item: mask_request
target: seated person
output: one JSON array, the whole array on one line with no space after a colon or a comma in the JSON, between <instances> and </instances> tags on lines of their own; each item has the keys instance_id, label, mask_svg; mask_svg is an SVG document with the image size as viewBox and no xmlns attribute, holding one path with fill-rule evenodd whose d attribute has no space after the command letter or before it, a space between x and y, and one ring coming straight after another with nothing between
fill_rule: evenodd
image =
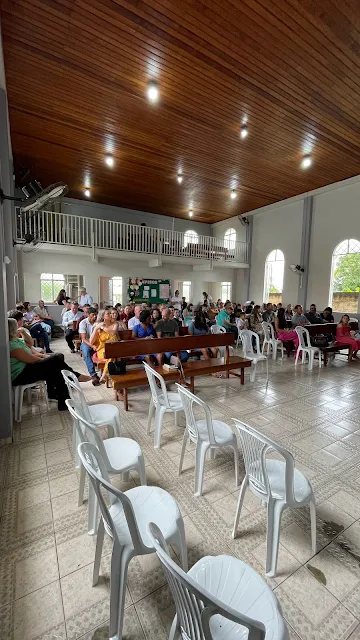
<instances>
[{"instance_id":1,"label":"seated person","mask_svg":"<svg viewBox=\"0 0 360 640\"><path fill-rule=\"evenodd\" d=\"M151 322L155 327L157 323L161 318L161 314L160 311L157 307L153 309L151 313Z\"/></svg>"},{"instance_id":2,"label":"seated person","mask_svg":"<svg viewBox=\"0 0 360 640\"><path fill-rule=\"evenodd\" d=\"M324 313L320 314L323 319L324 323L333 323L335 322L333 314L332 309L331 307L326 307L323 312Z\"/></svg>"},{"instance_id":3,"label":"seated person","mask_svg":"<svg viewBox=\"0 0 360 640\"><path fill-rule=\"evenodd\" d=\"M31 348L42 353L44 351L42 348L34 347L34 340L31 335L29 329L24 327L24 317L21 311L13 310L8 312L8 317L16 320L18 328L18 337L23 339L26 345Z\"/></svg>"},{"instance_id":4,"label":"seated person","mask_svg":"<svg viewBox=\"0 0 360 640\"><path fill-rule=\"evenodd\" d=\"M323 320L320 314L318 312L317 314L316 305L311 303L309 312L305 313L306 318L307 318L311 325L312 324L322 324Z\"/></svg>"},{"instance_id":5,"label":"seated person","mask_svg":"<svg viewBox=\"0 0 360 640\"><path fill-rule=\"evenodd\" d=\"M162 319L157 322L155 329L158 338L179 337L179 328L178 324L175 320L170 318L170 311L166 306L162 310ZM181 362L185 362L188 360L189 356L188 352L185 350L180 351L180 356ZM174 353L171 352L167 352L164 355L168 361Z\"/></svg>"},{"instance_id":6,"label":"seated person","mask_svg":"<svg viewBox=\"0 0 360 640\"><path fill-rule=\"evenodd\" d=\"M266 308L262 315L262 318L264 322L272 323L274 321L275 313L274 315L273 304L271 303L267 303L266 306Z\"/></svg>"},{"instance_id":7,"label":"seated person","mask_svg":"<svg viewBox=\"0 0 360 640\"><path fill-rule=\"evenodd\" d=\"M181 318L181 311L178 309L174 308L173 315L173 319L177 322L179 327L181 327L183 326L183 322Z\"/></svg>"},{"instance_id":8,"label":"seated person","mask_svg":"<svg viewBox=\"0 0 360 640\"><path fill-rule=\"evenodd\" d=\"M61 313L62 318L66 311L70 311L71 309L71 302L70 298L67 298L63 300L63 308L61 312Z\"/></svg>"},{"instance_id":9,"label":"seated person","mask_svg":"<svg viewBox=\"0 0 360 640\"><path fill-rule=\"evenodd\" d=\"M260 307L260 305L255 305L248 319L248 325L250 330L258 334L260 336L258 337L263 337L263 331L262 324L263 318L261 314Z\"/></svg>"},{"instance_id":10,"label":"seated person","mask_svg":"<svg viewBox=\"0 0 360 640\"><path fill-rule=\"evenodd\" d=\"M68 298L67 297L65 289L61 289L58 294L55 300L54 299L54 304L62 305L64 300Z\"/></svg>"},{"instance_id":11,"label":"seated person","mask_svg":"<svg viewBox=\"0 0 360 640\"><path fill-rule=\"evenodd\" d=\"M132 339L147 339L156 338L156 333L153 325L151 322L151 315L150 310L146 309L142 310L139 317L140 323L135 326L132 331ZM161 365L163 361L163 354L150 354L152 355L139 356L143 359L149 364L153 364L154 359L158 365Z\"/></svg>"},{"instance_id":12,"label":"seated person","mask_svg":"<svg viewBox=\"0 0 360 640\"><path fill-rule=\"evenodd\" d=\"M189 324L190 320L191 319L192 319L194 311L193 310L193 305L194 304L190 303L183 309L182 314L185 324Z\"/></svg>"},{"instance_id":13,"label":"seated person","mask_svg":"<svg viewBox=\"0 0 360 640\"><path fill-rule=\"evenodd\" d=\"M128 322L133 315L132 308L130 305L126 305L123 311L120 312L120 318L123 323L127 328L128 326Z\"/></svg>"},{"instance_id":14,"label":"seated person","mask_svg":"<svg viewBox=\"0 0 360 640\"><path fill-rule=\"evenodd\" d=\"M300 326L305 326L310 324L309 320L307 318L303 313L303 309L302 305L298 304L294 307L294 313L292 319L292 323L293 327Z\"/></svg>"},{"instance_id":15,"label":"seated person","mask_svg":"<svg viewBox=\"0 0 360 640\"><path fill-rule=\"evenodd\" d=\"M289 303L286 307L285 312L285 319L288 321L292 321L293 313L292 305L290 304Z\"/></svg>"},{"instance_id":16,"label":"seated person","mask_svg":"<svg viewBox=\"0 0 360 640\"><path fill-rule=\"evenodd\" d=\"M88 305L89 306L93 304L93 300L92 296L88 294L86 288L84 287L80 289L79 302L79 307L83 309L84 305Z\"/></svg>"},{"instance_id":17,"label":"seated person","mask_svg":"<svg viewBox=\"0 0 360 640\"><path fill-rule=\"evenodd\" d=\"M203 311L197 311L194 319L188 327L189 333L191 335L208 335L209 331L205 316ZM210 348L203 348L199 349L206 360L208 360L212 357L217 358L217 347L212 347Z\"/></svg>"},{"instance_id":18,"label":"seated person","mask_svg":"<svg viewBox=\"0 0 360 640\"><path fill-rule=\"evenodd\" d=\"M275 325L275 329L277 336L277 338L283 342L290 341L290 340L294 342L296 351L299 343L299 339L297 334L295 330L288 327L286 317L286 313L284 308L280 308L274 321Z\"/></svg>"},{"instance_id":19,"label":"seated person","mask_svg":"<svg viewBox=\"0 0 360 640\"><path fill-rule=\"evenodd\" d=\"M136 305L135 306L133 316L128 320L127 327L130 331L131 330L135 327L134 326L140 323L139 317L142 310L142 305L138 304Z\"/></svg>"},{"instance_id":20,"label":"seated person","mask_svg":"<svg viewBox=\"0 0 360 640\"><path fill-rule=\"evenodd\" d=\"M55 324L54 320L50 316L43 300L39 300L39 301L38 305L34 307L33 311L35 315L39 317L41 321L50 326L51 330L52 334L53 333Z\"/></svg>"},{"instance_id":21,"label":"seated person","mask_svg":"<svg viewBox=\"0 0 360 640\"><path fill-rule=\"evenodd\" d=\"M95 352L93 345L90 343L90 339L95 327L97 315L95 308L89 306L88 314L79 324L79 335L82 341L80 347L93 385L96 386L100 384L100 381L95 369L95 365L92 358Z\"/></svg>"},{"instance_id":22,"label":"seated person","mask_svg":"<svg viewBox=\"0 0 360 640\"><path fill-rule=\"evenodd\" d=\"M58 354L41 354L26 345L24 341L17 336L18 329L16 320L13 318L8 318L8 324L11 380L13 386L30 384L42 380L46 381L48 395L50 399L54 399L58 401L58 410L62 411L67 409L65 402L69 397L66 384L61 372L64 370L72 371L77 377L80 383L90 381L90 377L79 374L71 369Z\"/></svg>"},{"instance_id":23,"label":"seated person","mask_svg":"<svg viewBox=\"0 0 360 640\"><path fill-rule=\"evenodd\" d=\"M238 336L238 330L236 324L230 322L230 315L232 311L231 304L230 302L226 302L225 306L218 314L216 318L216 324L225 328L227 333L228 332L234 333L236 340Z\"/></svg>"},{"instance_id":24,"label":"seated person","mask_svg":"<svg viewBox=\"0 0 360 640\"><path fill-rule=\"evenodd\" d=\"M24 306L18 306L16 310L13 310L8 313L8 317L14 318L16 313L20 312L22 314L24 322L23 325L26 329L28 329L32 338L37 340L39 344L43 344L45 349L46 353L51 353L49 339L47 331L45 331L40 322L35 322L32 324L26 324L24 317Z\"/></svg>"},{"instance_id":25,"label":"seated person","mask_svg":"<svg viewBox=\"0 0 360 640\"><path fill-rule=\"evenodd\" d=\"M24 311L24 317L25 323L29 326L36 325L34 324L40 323L44 330L49 334L51 334L51 329L49 325L43 322L42 322L41 318L34 313L31 309L31 307L30 302L25 302L23 303Z\"/></svg>"},{"instance_id":26,"label":"seated person","mask_svg":"<svg viewBox=\"0 0 360 640\"><path fill-rule=\"evenodd\" d=\"M110 341L113 342L120 340L119 331L125 327L121 322L116 319L117 314L116 310L111 309L106 309L99 313L96 326L91 335L90 342L96 352L94 355L94 360L105 360L105 343ZM107 359L105 362L105 366L99 382L105 382L108 371L108 365L111 359Z\"/></svg>"},{"instance_id":27,"label":"seated person","mask_svg":"<svg viewBox=\"0 0 360 640\"><path fill-rule=\"evenodd\" d=\"M351 345L352 353L352 358L356 359L358 358L357 353L360 348L360 340L355 337L356 333L352 329L351 331L350 318L348 314L344 314L341 319L337 326L336 333L336 341L342 343Z\"/></svg>"},{"instance_id":28,"label":"seated person","mask_svg":"<svg viewBox=\"0 0 360 640\"><path fill-rule=\"evenodd\" d=\"M78 336L78 327L73 329L74 322L77 322L83 318L83 313L79 310L79 306L77 302L73 302L71 306L70 310L65 312L62 319L62 324L65 329L65 339L72 353L74 353L75 349L73 341L74 336Z\"/></svg>"}]
</instances>

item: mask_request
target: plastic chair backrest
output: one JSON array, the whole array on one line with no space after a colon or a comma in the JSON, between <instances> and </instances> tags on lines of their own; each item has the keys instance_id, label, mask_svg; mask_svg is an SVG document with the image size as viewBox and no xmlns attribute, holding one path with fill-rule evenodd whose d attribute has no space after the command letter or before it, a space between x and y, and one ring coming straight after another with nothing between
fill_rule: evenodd
<instances>
[{"instance_id":1,"label":"plastic chair backrest","mask_svg":"<svg viewBox=\"0 0 360 640\"><path fill-rule=\"evenodd\" d=\"M311 347L310 336L309 332L305 327L301 326L297 326L295 329L299 339L299 343L300 347L304 348L308 348Z\"/></svg>"},{"instance_id":2,"label":"plastic chair backrest","mask_svg":"<svg viewBox=\"0 0 360 640\"><path fill-rule=\"evenodd\" d=\"M62 374L68 389L69 395L71 399L75 402L75 404L81 408L81 412L84 418L89 422L91 422L91 417L85 397L77 378L73 372L66 370L62 370Z\"/></svg>"},{"instance_id":3,"label":"plastic chair backrest","mask_svg":"<svg viewBox=\"0 0 360 640\"><path fill-rule=\"evenodd\" d=\"M186 421L186 427L191 437L195 440L197 440L199 436L198 429L196 422L196 418L194 414L193 405L196 404L201 407L205 414L205 417L208 434L208 441L215 446L216 443L213 430L211 411L207 404L187 389L179 384L176 384L182 403L184 410Z\"/></svg>"},{"instance_id":4,"label":"plastic chair backrest","mask_svg":"<svg viewBox=\"0 0 360 640\"><path fill-rule=\"evenodd\" d=\"M151 367L147 363L143 363L149 383L150 388L154 405L162 405L166 407L166 408L170 408L170 404L168 399L166 386L163 377L159 374ZM161 388L157 387L156 380L160 381Z\"/></svg>"},{"instance_id":5,"label":"plastic chair backrest","mask_svg":"<svg viewBox=\"0 0 360 640\"><path fill-rule=\"evenodd\" d=\"M176 564L170 557L167 545L159 528L153 523L149 523L149 535L162 566L175 603L178 624L180 628L182 640L213 640L210 628L210 621L213 616L220 615L229 620L245 627L250 631L247 635L248 640L265 640L265 627L261 622L253 620L224 604L195 581ZM224 555L224 562L228 562L228 558ZM216 584L212 583L212 587L216 588ZM215 581L217 576L212 576Z\"/></svg>"},{"instance_id":6,"label":"plastic chair backrest","mask_svg":"<svg viewBox=\"0 0 360 640\"><path fill-rule=\"evenodd\" d=\"M100 506L102 516L106 527L114 540L121 546L124 543L118 538L117 531L108 506L105 500L101 487L105 489L109 499L110 505L119 505L119 512L122 509L131 536L135 554L143 554L146 547L142 542L134 512L130 501L125 494L111 484L106 467L98 449L91 443L85 442L78 445L78 454L92 484Z\"/></svg>"},{"instance_id":7,"label":"plastic chair backrest","mask_svg":"<svg viewBox=\"0 0 360 640\"><path fill-rule=\"evenodd\" d=\"M275 339L274 329L271 323L270 323L263 321L261 324L262 327L264 332L265 340L268 342Z\"/></svg>"},{"instance_id":8,"label":"plastic chair backrest","mask_svg":"<svg viewBox=\"0 0 360 640\"><path fill-rule=\"evenodd\" d=\"M242 343L244 354L251 356L255 355L260 354L260 340L258 334L250 330L245 329L241 332L240 336ZM254 353L252 337L254 337L256 342L256 354Z\"/></svg>"},{"instance_id":9,"label":"plastic chair backrest","mask_svg":"<svg viewBox=\"0 0 360 640\"><path fill-rule=\"evenodd\" d=\"M65 402L72 417L76 425L80 441L85 443L86 439L98 449L103 460L109 460L102 440L95 426L85 419L81 412L81 408L75 401L67 399Z\"/></svg>"},{"instance_id":10,"label":"plastic chair backrest","mask_svg":"<svg viewBox=\"0 0 360 640\"><path fill-rule=\"evenodd\" d=\"M226 328L219 325L215 324L210 327L210 332L213 334L226 333Z\"/></svg>"},{"instance_id":11,"label":"plastic chair backrest","mask_svg":"<svg viewBox=\"0 0 360 640\"><path fill-rule=\"evenodd\" d=\"M294 495L294 460L292 454L277 443L259 432L255 429L237 419L233 419L239 435L242 445L245 468L250 483L256 491L270 497L277 498L276 492L271 494L266 464L266 456L269 451L273 450L280 454L285 460L285 501L289 506L297 504Z\"/></svg>"}]
</instances>

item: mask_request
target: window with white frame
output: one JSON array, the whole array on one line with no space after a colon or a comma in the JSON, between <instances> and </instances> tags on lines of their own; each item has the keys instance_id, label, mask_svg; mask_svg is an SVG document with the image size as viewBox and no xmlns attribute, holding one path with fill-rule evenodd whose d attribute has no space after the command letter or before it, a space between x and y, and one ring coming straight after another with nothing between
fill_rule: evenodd
<instances>
[{"instance_id":1,"label":"window with white frame","mask_svg":"<svg viewBox=\"0 0 360 640\"><path fill-rule=\"evenodd\" d=\"M221 291L220 295L222 302L226 303L226 300L231 300L231 296L232 284L231 282L221 282Z\"/></svg>"},{"instance_id":2,"label":"window with white frame","mask_svg":"<svg viewBox=\"0 0 360 640\"><path fill-rule=\"evenodd\" d=\"M284 277L285 259L283 252L279 249L275 249L269 253L266 259L265 265L264 288L264 292L263 303L271 302L275 303L282 302L283 281Z\"/></svg>"},{"instance_id":3,"label":"window with white frame","mask_svg":"<svg viewBox=\"0 0 360 640\"><path fill-rule=\"evenodd\" d=\"M232 250L235 248L236 240L236 233L235 229L231 228L230 228L225 232L224 237L224 247L228 249L228 250Z\"/></svg>"},{"instance_id":4,"label":"window with white frame","mask_svg":"<svg viewBox=\"0 0 360 640\"><path fill-rule=\"evenodd\" d=\"M353 239L347 239L338 244L333 251L330 287L329 302L334 311L353 313L359 313L360 303L359 297L360 293L360 241Z\"/></svg>"},{"instance_id":5,"label":"window with white frame","mask_svg":"<svg viewBox=\"0 0 360 640\"><path fill-rule=\"evenodd\" d=\"M114 305L118 303L122 303L123 292L122 289L122 277L113 277L110 282L112 302L113 306Z\"/></svg>"},{"instance_id":6,"label":"window with white frame","mask_svg":"<svg viewBox=\"0 0 360 640\"><path fill-rule=\"evenodd\" d=\"M187 247L188 244L198 244L198 233L193 230L189 230L185 232L184 237L184 247Z\"/></svg>"},{"instance_id":7,"label":"window with white frame","mask_svg":"<svg viewBox=\"0 0 360 640\"><path fill-rule=\"evenodd\" d=\"M59 293L61 289L65 289L65 275L57 273L54 274L50 273L42 273L40 277L40 298L46 303L50 303L54 301Z\"/></svg>"},{"instance_id":8,"label":"window with white frame","mask_svg":"<svg viewBox=\"0 0 360 640\"><path fill-rule=\"evenodd\" d=\"M191 281L183 281L181 284L181 294L184 298L185 297L187 303L191 302L191 294L192 296L191 289L191 285L192 285Z\"/></svg>"}]
</instances>

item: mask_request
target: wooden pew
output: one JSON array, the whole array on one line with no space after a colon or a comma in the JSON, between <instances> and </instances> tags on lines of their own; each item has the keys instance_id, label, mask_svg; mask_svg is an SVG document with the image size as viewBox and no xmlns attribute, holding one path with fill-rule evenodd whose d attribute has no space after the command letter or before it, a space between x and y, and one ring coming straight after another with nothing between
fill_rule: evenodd
<instances>
[{"instance_id":1,"label":"wooden pew","mask_svg":"<svg viewBox=\"0 0 360 640\"><path fill-rule=\"evenodd\" d=\"M352 353L350 345L336 342L335 338L336 334L337 323L324 323L322 324L314 324L306 325L305 327L309 332L311 338L316 335L331 334L334 336L334 344L326 347L319 347L323 353L324 359L324 367L327 363L327 355L332 352L334 353L344 349L348 349L348 360L351 361ZM286 348L288 357L290 357L291 352L294 345L293 340L283 342ZM350 325L352 330L358 331L358 322L351 322ZM289 329L292 325L288 321Z\"/></svg>"},{"instance_id":2,"label":"wooden pew","mask_svg":"<svg viewBox=\"0 0 360 640\"><path fill-rule=\"evenodd\" d=\"M189 379L190 390L194 392L194 377L225 371L227 379L230 374L240 378L240 383L244 385L244 368L251 366L251 361L241 357L229 356L229 346L234 344L234 335L230 333L221 334L210 334L202 336L190 336L166 338L160 338L152 340L131 340L120 342L109 342L105 344L105 353L106 359L115 359L169 352L176 353L180 359L180 351L222 346L226 347L226 358L214 358L192 362L183 363L182 367L185 379ZM112 383L116 394L116 399L123 398L125 410L128 411L128 388L143 386L149 384L143 367L135 370L128 371L123 375L111 376ZM168 371L160 367L154 367L166 381L184 382L180 369ZM240 368L240 373L234 373Z\"/></svg>"}]
</instances>

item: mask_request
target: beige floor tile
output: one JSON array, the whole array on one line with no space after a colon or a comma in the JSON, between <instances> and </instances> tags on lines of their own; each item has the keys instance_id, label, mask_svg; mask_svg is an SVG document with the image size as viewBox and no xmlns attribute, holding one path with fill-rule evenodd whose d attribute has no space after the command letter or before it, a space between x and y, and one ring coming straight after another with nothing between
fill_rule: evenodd
<instances>
[{"instance_id":1,"label":"beige floor tile","mask_svg":"<svg viewBox=\"0 0 360 640\"><path fill-rule=\"evenodd\" d=\"M22 428L21 429L20 436L21 440L25 440L30 438L34 438L43 435L43 433L41 425L40 425L32 427Z\"/></svg>"},{"instance_id":2,"label":"beige floor tile","mask_svg":"<svg viewBox=\"0 0 360 640\"><path fill-rule=\"evenodd\" d=\"M299 561L280 543L279 550L276 579L274 579L277 584L279 584L296 571L301 566ZM252 553L258 561L263 569L265 574L266 562L266 542L264 542L251 551Z\"/></svg>"},{"instance_id":3,"label":"beige floor tile","mask_svg":"<svg viewBox=\"0 0 360 640\"><path fill-rule=\"evenodd\" d=\"M167 585L166 585L136 603L135 607L147 640L168 640L171 626L175 611L172 597Z\"/></svg>"},{"instance_id":4,"label":"beige floor tile","mask_svg":"<svg viewBox=\"0 0 360 640\"><path fill-rule=\"evenodd\" d=\"M358 448L360 445L360 431L358 431L354 433L351 433L342 438L342 442L344 442L346 444L353 444L357 446Z\"/></svg>"},{"instance_id":5,"label":"beige floor tile","mask_svg":"<svg viewBox=\"0 0 360 640\"><path fill-rule=\"evenodd\" d=\"M68 449L68 443L67 439L63 437L64 438L59 438L55 440L46 441L45 444L45 450L46 454L64 449Z\"/></svg>"},{"instance_id":6,"label":"beige floor tile","mask_svg":"<svg viewBox=\"0 0 360 640\"><path fill-rule=\"evenodd\" d=\"M17 512L17 535L23 534L34 529L43 527L43 526L52 522L52 511L50 500L31 506Z\"/></svg>"},{"instance_id":7,"label":"beige floor tile","mask_svg":"<svg viewBox=\"0 0 360 640\"><path fill-rule=\"evenodd\" d=\"M52 479L50 475L49 482L51 498L55 498L61 495L72 492L78 488L79 482L76 472L75 472L53 479Z\"/></svg>"},{"instance_id":8,"label":"beige floor tile","mask_svg":"<svg viewBox=\"0 0 360 640\"><path fill-rule=\"evenodd\" d=\"M85 502L82 507L78 507L78 491L74 491L57 497L51 500L52 503L53 517L56 529L70 516L74 514L78 514L81 512L87 513L87 507Z\"/></svg>"},{"instance_id":9,"label":"beige floor tile","mask_svg":"<svg viewBox=\"0 0 360 640\"><path fill-rule=\"evenodd\" d=\"M53 422L44 423L43 422L42 427L43 434L47 434L51 433L62 432L64 429L63 423L56 421Z\"/></svg>"},{"instance_id":10,"label":"beige floor tile","mask_svg":"<svg viewBox=\"0 0 360 640\"><path fill-rule=\"evenodd\" d=\"M329 445L333 442L329 437L324 434L316 433L314 435L308 436L304 438L299 439L294 442L295 446L300 449L307 453L311 453Z\"/></svg>"},{"instance_id":11,"label":"beige floor tile","mask_svg":"<svg viewBox=\"0 0 360 640\"><path fill-rule=\"evenodd\" d=\"M344 563L340 562L336 557L324 549L307 563L306 567L318 581L326 587L338 600L343 601L346 596L358 585L360 585L360 570L357 576L346 567Z\"/></svg>"},{"instance_id":12,"label":"beige floor tile","mask_svg":"<svg viewBox=\"0 0 360 640\"><path fill-rule=\"evenodd\" d=\"M59 544L58 542L59 534L56 535L58 560L59 564L60 578L87 565L94 561L95 549L95 541L93 536L89 536L87 532L81 535L75 536Z\"/></svg>"},{"instance_id":13,"label":"beige floor tile","mask_svg":"<svg viewBox=\"0 0 360 640\"><path fill-rule=\"evenodd\" d=\"M312 462L314 463L318 462L326 467L334 467L341 463L341 459L335 456L324 449L315 452L311 454Z\"/></svg>"},{"instance_id":14,"label":"beige floor tile","mask_svg":"<svg viewBox=\"0 0 360 640\"><path fill-rule=\"evenodd\" d=\"M314 554L311 547L311 535L305 531L295 523L294 523L282 529L280 539L283 546L302 564L308 561Z\"/></svg>"},{"instance_id":15,"label":"beige floor tile","mask_svg":"<svg viewBox=\"0 0 360 640\"><path fill-rule=\"evenodd\" d=\"M71 452L70 452L69 448L65 448L67 449L63 449L49 453L46 454L46 459L48 468L59 464L63 462L69 461L72 460Z\"/></svg>"},{"instance_id":16,"label":"beige floor tile","mask_svg":"<svg viewBox=\"0 0 360 640\"><path fill-rule=\"evenodd\" d=\"M338 506L329 500L326 500L316 506L316 516L325 522L325 533L327 528L333 532L327 534L331 537L340 532L342 528L344 529L350 526L355 519Z\"/></svg>"},{"instance_id":17,"label":"beige floor tile","mask_svg":"<svg viewBox=\"0 0 360 640\"><path fill-rule=\"evenodd\" d=\"M345 460L349 458L355 454L354 450L349 448L346 448L340 444L336 442L324 448L323 451L331 454L342 460Z\"/></svg>"},{"instance_id":18,"label":"beige floor tile","mask_svg":"<svg viewBox=\"0 0 360 640\"><path fill-rule=\"evenodd\" d=\"M21 560L16 563L15 598L18 599L58 579L59 578L58 565L55 544L52 548L42 551L38 554Z\"/></svg>"},{"instance_id":19,"label":"beige floor tile","mask_svg":"<svg viewBox=\"0 0 360 640\"><path fill-rule=\"evenodd\" d=\"M218 500L212 502L212 507L220 516L224 521L228 527L232 529L234 523L235 513L236 513L237 499L234 494L229 494Z\"/></svg>"},{"instance_id":20,"label":"beige floor tile","mask_svg":"<svg viewBox=\"0 0 360 640\"><path fill-rule=\"evenodd\" d=\"M104 623L109 620L109 588L108 583L104 581L103 577L99 577L99 582L94 588L92 585L92 577L93 565L90 564L60 579L68 640L72 640L84 634L91 629Z\"/></svg>"},{"instance_id":21,"label":"beige floor tile","mask_svg":"<svg viewBox=\"0 0 360 640\"><path fill-rule=\"evenodd\" d=\"M360 519L360 500L347 492L343 490L341 490L329 498L331 502L350 515L355 519Z\"/></svg>"},{"instance_id":22,"label":"beige floor tile","mask_svg":"<svg viewBox=\"0 0 360 640\"><path fill-rule=\"evenodd\" d=\"M66 637L65 632L63 611L61 599L60 586L59 582L53 582L16 601L13 606L14 616L14 631L13 640L34 640L40 638L65 640Z\"/></svg>"},{"instance_id":23,"label":"beige floor tile","mask_svg":"<svg viewBox=\"0 0 360 640\"><path fill-rule=\"evenodd\" d=\"M31 445L24 447L20 448L20 463L24 461L32 460L40 456L43 456L45 452L44 449L44 445L42 441L35 444L36 445Z\"/></svg>"},{"instance_id":24,"label":"beige floor tile","mask_svg":"<svg viewBox=\"0 0 360 640\"><path fill-rule=\"evenodd\" d=\"M36 471L42 470L46 470L46 461L45 456L37 456L37 457L27 460L20 462L19 467L19 475L29 474Z\"/></svg>"},{"instance_id":25,"label":"beige floor tile","mask_svg":"<svg viewBox=\"0 0 360 640\"><path fill-rule=\"evenodd\" d=\"M47 481L28 487L23 488L18 491L18 510L23 509L40 503L46 501L50 499L49 483Z\"/></svg>"}]
</instances>

